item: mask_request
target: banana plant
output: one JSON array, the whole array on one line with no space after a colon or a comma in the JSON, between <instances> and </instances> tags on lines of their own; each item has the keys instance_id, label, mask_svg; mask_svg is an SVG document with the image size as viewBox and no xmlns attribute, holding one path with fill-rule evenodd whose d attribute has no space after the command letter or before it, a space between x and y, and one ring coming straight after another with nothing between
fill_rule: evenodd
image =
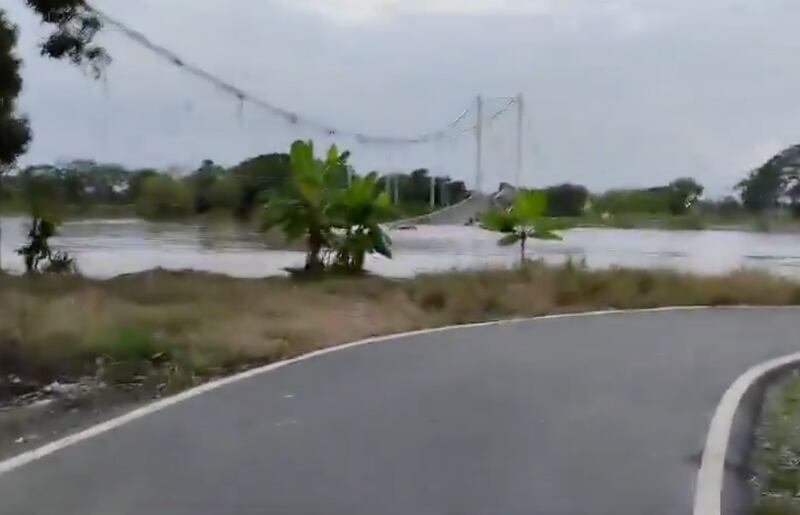
<instances>
[{"instance_id":1,"label":"banana plant","mask_svg":"<svg viewBox=\"0 0 800 515\"><path fill-rule=\"evenodd\" d=\"M526 261L526 244L529 239L561 241L561 237L556 231L568 228L562 223L557 223L544 216L547 208L547 197L545 192L533 192L520 192L516 197L512 205L508 210L494 209L484 213L481 219L481 224L485 229L506 234L497 243L502 246L510 246L519 243L520 249L520 265Z\"/></svg>"},{"instance_id":2,"label":"banana plant","mask_svg":"<svg viewBox=\"0 0 800 515\"><path fill-rule=\"evenodd\" d=\"M333 240L337 266L352 272L363 272L365 255L377 253L391 259L391 240L379 223L390 217L393 211L389 194L381 191L377 174L374 173L362 178L354 177L349 187L340 193L333 203L331 213L334 225L338 230Z\"/></svg>"},{"instance_id":3,"label":"banana plant","mask_svg":"<svg viewBox=\"0 0 800 515\"><path fill-rule=\"evenodd\" d=\"M313 142L296 141L291 148L290 154L291 174L287 194L270 202L266 207L262 221L262 229L267 230L274 227L281 227L288 241L304 238L306 243L305 271L321 271L326 267L321 255L323 249L330 245L332 237L332 222L329 215L333 193L333 184L335 173L341 165L342 158L335 145L330 147L325 160L315 159Z\"/></svg>"}]
</instances>

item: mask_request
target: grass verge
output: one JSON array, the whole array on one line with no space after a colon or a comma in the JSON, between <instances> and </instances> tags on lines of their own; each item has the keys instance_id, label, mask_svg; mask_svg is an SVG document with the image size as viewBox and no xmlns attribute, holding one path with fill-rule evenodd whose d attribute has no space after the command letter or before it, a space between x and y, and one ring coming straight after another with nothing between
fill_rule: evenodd
<instances>
[{"instance_id":1,"label":"grass verge","mask_svg":"<svg viewBox=\"0 0 800 515\"><path fill-rule=\"evenodd\" d=\"M755 515L800 515L800 375L795 374L769 389L764 401L759 425L756 432L756 442L753 459L757 474L754 483L756 499Z\"/></svg>"},{"instance_id":2,"label":"grass verge","mask_svg":"<svg viewBox=\"0 0 800 515\"><path fill-rule=\"evenodd\" d=\"M594 271L570 264L556 267L532 264L521 269L450 273L420 276L406 281L373 277L299 281L282 278L246 280L201 273L154 271L103 281L74 277L30 278L0 275L0 373L31 377L43 381L61 380L102 372L110 382L123 382L156 368L173 367L171 374L191 383L243 367L296 356L312 350L370 336L448 325L515 317L610 308L647 308L672 305L800 304L800 284L751 271L739 271L726 276L704 277L674 272L621 269Z\"/></svg>"}]
</instances>

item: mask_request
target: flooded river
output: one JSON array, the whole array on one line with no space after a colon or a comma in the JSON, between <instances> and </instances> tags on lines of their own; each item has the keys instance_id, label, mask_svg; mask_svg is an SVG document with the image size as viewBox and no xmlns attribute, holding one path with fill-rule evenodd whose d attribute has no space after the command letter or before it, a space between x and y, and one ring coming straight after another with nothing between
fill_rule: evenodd
<instances>
[{"instance_id":1,"label":"flooded river","mask_svg":"<svg viewBox=\"0 0 800 515\"><path fill-rule=\"evenodd\" d=\"M239 277L259 277L282 274L285 267L302 265L304 255L300 252L273 248L257 233L241 227L132 220L91 220L70 222L63 225L52 245L75 255L82 274L102 278L160 267L168 269L192 269L226 274ZM540 257L550 262L584 258L590 267L626 266L671 268L702 273L721 273L744 267L762 269L800 279L800 235L751 233L734 231L674 231L595 229L575 229L565 233L564 242L533 242L529 248L529 257ZM454 226L421 226L414 230L392 231L395 259L373 258L368 261L368 269L375 273L393 277L405 277L424 272L512 265L519 257L516 248L497 247L497 235L474 227ZM18 272L22 270L22 260L14 252L24 241L26 222L20 218L2 218L2 268Z\"/></svg>"}]
</instances>

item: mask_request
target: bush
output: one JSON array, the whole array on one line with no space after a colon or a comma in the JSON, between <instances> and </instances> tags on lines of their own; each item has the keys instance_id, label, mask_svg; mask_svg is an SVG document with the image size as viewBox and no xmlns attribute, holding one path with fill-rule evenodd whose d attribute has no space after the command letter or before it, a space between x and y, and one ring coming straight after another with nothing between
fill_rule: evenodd
<instances>
[{"instance_id":1,"label":"bush","mask_svg":"<svg viewBox=\"0 0 800 515\"><path fill-rule=\"evenodd\" d=\"M56 232L57 223L47 219L34 216L28 234L28 243L16 250L17 254L23 257L27 274L35 274L44 273L61 274L76 273L75 261L65 252L51 250L49 240Z\"/></svg>"},{"instance_id":2,"label":"bush","mask_svg":"<svg viewBox=\"0 0 800 515\"><path fill-rule=\"evenodd\" d=\"M141 191L136 203L137 214L146 218L161 218L185 216L191 214L193 210L193 200L191 192L186 184L165 175L157 175L146 178L141 185Z\"/></svg>"},{"instance_id":3,"label":"bush","mask_svg":"<svg viewBox=\"0 0 800 515\"><path fill-rule=\"evenodd\" d=\"M68 253L61 251L55 251L50 255L48 263L44 266L43 270L45 273L58 274L72 274L77 273L77 266L74 259Z\"/></svg>"},{"instance_id":4,"label":"bush","mask_svg":"<svg viewBox=\"0 0 800 515\"><path fill-rule=\"evenodd\" d=\"M548 198L546 216L553 217L577 217L583 215L589 198L589 192L584 186L569 184L558 185L545 189Z\"/></svg>"},{"instance_id":5,"label":"bush","mask_svg":"<svg viewBox=\"0 0 800 515\"><path fill-rule=\"evenodd\" d=\"M208 189L207 196L208 203L211 210L226 210L231 211L237 206L239 199L239 187L235 180L231 177L223 177L216 180L212 186Z\"/></svg>"}]
</instances>

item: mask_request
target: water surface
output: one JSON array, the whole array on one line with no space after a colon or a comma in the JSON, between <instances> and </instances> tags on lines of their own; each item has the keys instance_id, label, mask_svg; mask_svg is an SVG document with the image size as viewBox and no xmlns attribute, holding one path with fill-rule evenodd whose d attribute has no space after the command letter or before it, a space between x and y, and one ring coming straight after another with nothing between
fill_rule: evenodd
<instances>
[{"instance_id":1,"label":"water surface","mask_svg":"<svg viewBox=\"0 0 800 515\"><path fill-rule=\"evenodd\" d=\"M229 225L207 225L190 223L126 220L92 220L68 222L61 227L52 245L75 255L82 274L103 278L160 267L168 269L190 269L228 274L237 277L260 277L282 274L285 267L302 265L303 252L279 249L251 229ZM782 275L800 278L800 236L788 234L767 234L733 231L676 231L597 229L577 229L565 232L564 242L531 242L528 256L538 256L550 262L559 262L568 258L583 259L592 267L626 266L652 268L663 267L708 274L728 272L743 267L764 269ZM425 272L512 265L518 258L518 249L497 247L497 235L475 227L453 226L420 226L416 230L392 231L395 259L370 258L367 267L374 273L392 277L406 277ZM25 241L26 221L22 218L2 218L3 237L0 251L3 269L22 272L23 260L13 252Z\"/></svg>"}]
</instances>

